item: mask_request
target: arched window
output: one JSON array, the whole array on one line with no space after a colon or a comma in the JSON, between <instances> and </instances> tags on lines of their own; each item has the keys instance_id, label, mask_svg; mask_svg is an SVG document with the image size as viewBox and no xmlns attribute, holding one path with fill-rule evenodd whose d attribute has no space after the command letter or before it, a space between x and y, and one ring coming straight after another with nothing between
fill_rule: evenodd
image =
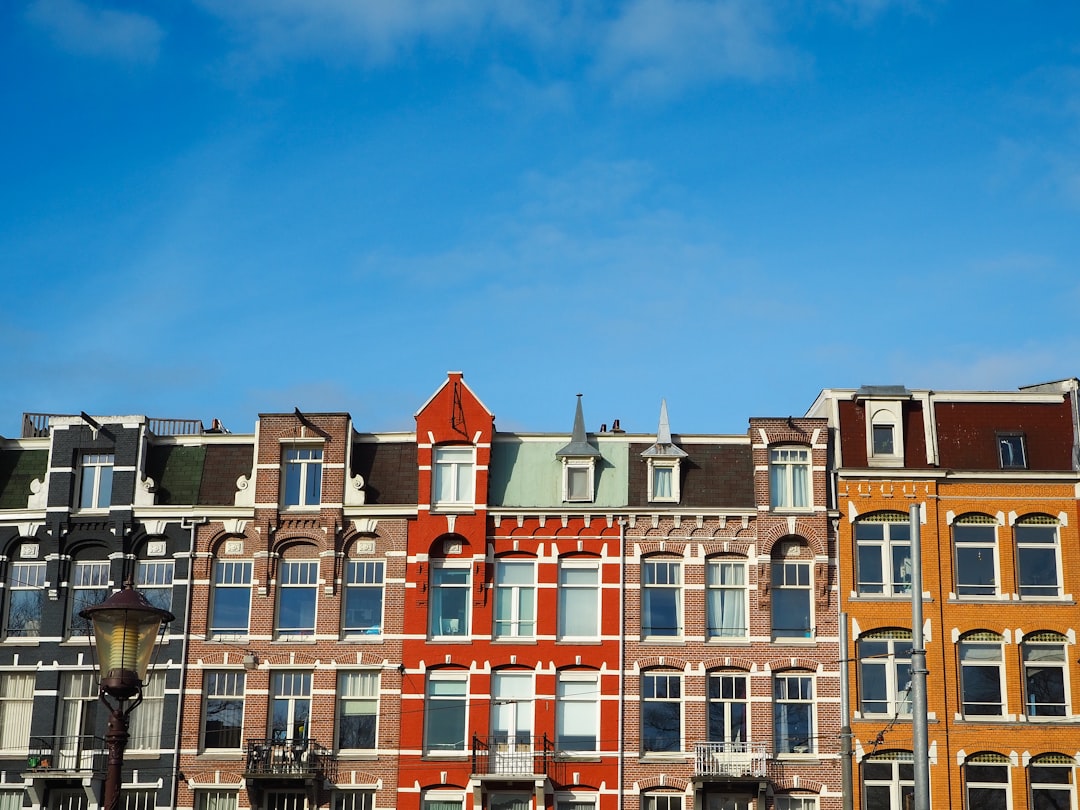
<instances>
[{"instance_id":1,"label":"arched window","mask_svg":"<svg viewBox=\"0 0 1080 810\"><path fill-rule=\"evenodd\" d=\"M1076 808L1075 769L1074 758L1060 754L1052 753L1033 757L1028 765L1028 777L1031 796L1031 807L1035 810L1057 810L1061 808Z\"/></svg>"},{"instance_id":2,"label":"arched window","mask_svg":"<svg viewBox=\"0 0 1080 810\"><path fill-rule=\"evenodd\" d=\"M960 597L993 597L999 593L997 546L997 521L989 515L969 514L956 519L952 528L955 566L956 594Z\"/></svg>"},{"instance_id":3,"label":"arched window","mask_svg":"<svg viewBox=\"0 0 1080 810\"><path fill-rule=\"evenodd\" d=\"M913 806L914 794L913 753L909 751L888 751L869 756L861 763L864 803L865 808L881 808L881 810L905 810Z\"/></svg>"},{"instance_id":4,"label":"arched window","mask_svg":"<svg viewBox=\"0 0 1080 810\"><path fill-rule=\"evenodd\" d=\"M902 596L910 594L912 576L909 516L901 512L888 511L873 513L859 518L854 525L857 562L857 592L862 595Z\"/></svg>"},{"instance_id":5,"label":"arched window","mask_svg":"<svg viewBox=\"0 0 1080 810\"><path fill-rule=\"evenodd\" d=\"M968 758L963 765L963 774L967 810L1005 810L1009 805L1010 783L1010 760L1003 755L995 753L980 753Z\"/></svg>"},{"instance_id":6,"label":"arched window","mask_svg":"<svg viewBox=\"0 0 1080 810\"><path fill-rule=\"evenodd\" d=\"M809 548L801 538L790 538L778 542L773 550L771 568L771 613L772 635L774 639L787 638L811 638L813 634L813 595L812 556Z\"/></svg>"},{"instance_id":7,"label":"arched window","mask_svg":"<svg viewBox=\"0 0 1080 810\"><path fill-rule=\"evenodd\" d=\"M1018 589L1022 599L1057 598L1061 596L1059 525L1057 520L1047 515L1031 515L1019 519L1013 527L1016 545Z\"/></svg>"}]
</instances>

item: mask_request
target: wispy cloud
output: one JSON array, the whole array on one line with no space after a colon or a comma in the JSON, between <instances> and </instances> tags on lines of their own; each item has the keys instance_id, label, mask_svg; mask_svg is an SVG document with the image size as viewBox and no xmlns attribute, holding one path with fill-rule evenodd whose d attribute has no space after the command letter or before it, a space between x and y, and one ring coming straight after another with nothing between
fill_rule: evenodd
<instances>
[{"instance_id":1,"label":"wispy cloud","mask_svg":"<svg viewBox=\"0 0 1080 810\"><path fill-rule=\"evenodd\" d=\"M32 0L26 11L26 19L47 33L57 46L73 54L135 62L152 62L157 58L164 31L154 19L138 13L108 9L92 8L78 0Z\"/></svg>"}]
</instances>

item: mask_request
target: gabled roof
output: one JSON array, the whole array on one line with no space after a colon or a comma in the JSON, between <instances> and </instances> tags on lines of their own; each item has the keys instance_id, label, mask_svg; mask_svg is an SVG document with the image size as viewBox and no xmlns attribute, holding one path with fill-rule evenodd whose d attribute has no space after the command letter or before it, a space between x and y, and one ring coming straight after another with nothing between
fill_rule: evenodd
<instances>
[{"instance_id":1,"label":"gabled roof","mask_svg":"<svg viewBox=\"0 0 1080 810\"><path fill-rule=\"evenodd\" d=\"M679 458L686 457L688 454L675 444L672 439L670 430L666 403L666 399L662 399L656 442L640 454L644 457L656 457Z\"/></svg>"},{"instance_id":2,"label":"gabled roof","mask_svg":"<svg viewBox=\"0 0 1080 810\"><path fill-rule=\"evenodd\" d=\"M582 405L582 394L578 393L576 411L571 442L556 452L556 458L577 457L584 457L599 458L601 454L598 448L589 443L585 429Z\"/></svg>"}]
</instances>

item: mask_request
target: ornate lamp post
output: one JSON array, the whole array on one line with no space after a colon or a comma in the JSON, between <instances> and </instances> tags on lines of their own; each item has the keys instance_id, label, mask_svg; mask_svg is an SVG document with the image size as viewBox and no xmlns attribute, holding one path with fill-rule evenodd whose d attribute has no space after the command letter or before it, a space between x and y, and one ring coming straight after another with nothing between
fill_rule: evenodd
<instances>
[{"instance_id":1,"label":"ornate lamp post","mask_svg":"<svg viewBox=\"0 0 1080 810\"><path fill-rule=\"evenodd\" d=\"M103 806L104 810L118 810L120 805L120 790L124 751L129 738L129 714L143 699L142 689L160 631L175 618L173 614L150 604L142 594L135 590L129 580L123 588L99 604L80 611L79 615L93 624L100 675L100 699L110 711L106 737L108 753Z\"/></svg>"}]
</instances>

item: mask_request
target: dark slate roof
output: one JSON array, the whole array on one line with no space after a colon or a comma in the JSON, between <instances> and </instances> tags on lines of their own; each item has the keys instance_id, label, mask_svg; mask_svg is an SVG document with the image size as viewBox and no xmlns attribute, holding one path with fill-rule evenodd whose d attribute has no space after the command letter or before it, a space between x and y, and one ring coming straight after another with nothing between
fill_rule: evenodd
<instances>
[{"instance_id":1,"label":"dark slate roof","mask_svg":"<svg viewBox=\"0 0 1080 810\"><path fill-rule=\"evenodd\" d=\"M155 503L165 505L188 505L197 503L202 476L206 450L205 446L179 446L172 445L152 447L147 460L147 474L155 483Z\"/></svg>"},{"instance_id":2,"label":"dark slate roof","mask_svg":"<svg viewBox=\"0 0 1080 810\"><path fill-rule=\"evenodd\" d=\"M570 443L566 445L556 452L556 458L571 458L586 457L599 458L601 454L598 448L589 443L585 428L582 405L582 395L578 393L574 424Z\"/></svg>"},{"instance_id":3,"label":"dark slate roof","mask_svg":"<svg viewBox=\"0 0 1080 810\"><path fill-rule=\"evenodd\" d=\"M750 444L681 444L689 455L680 462L681 482L680 504L670 506L710 509L755 509L754 471ZM636 442L630 446L629 489L629 505L633 507L650 507L647 497L648 462L639 455L652 445ZM663 508L670 505L661 504L656 506Z\"/></svg>"},{"instance_id":4,"label":"dark slate roof","mask_svg":"<svg viewBox=\"0 0 1080 810\"><path fill-rule=\"evenodd\" d=\"M35 479L44 480L48 462L48 450L0 450L0 509L26 509L30 492L30 484Z\"/></svg>"},{"instance_id":5,"label":"dark slate roof","mask_svg":"<svg viewBox=\"0 0 1080 810\"><path fill-rule=\"evenodd\" d=\"M235 502L237 479L241 476L252 477L254 463L254 444L207 444L202 476L199 486L198 504L203 505L213 505L232 506Z\"/></svg>"},{"instance_id":6,"label":"dark slate roof","mask_svg":"<svg viewBox=\"0 0 1080 810\"><path fill-rule=\"evenodd\" d=\"M418 482L417 445L415 441L378 443L370 442L356 442L353 447L351 475L360 474L364 480L365 504L406 504L415 505L418 501Z\"/></svg>"}]
</instances>

